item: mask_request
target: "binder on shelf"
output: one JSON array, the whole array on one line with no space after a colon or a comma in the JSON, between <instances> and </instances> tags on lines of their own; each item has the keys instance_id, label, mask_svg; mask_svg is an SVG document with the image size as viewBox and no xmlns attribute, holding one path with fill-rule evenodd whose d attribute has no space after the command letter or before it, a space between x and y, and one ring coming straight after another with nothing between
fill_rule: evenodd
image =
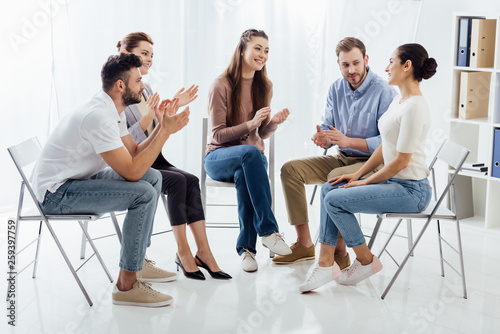
<instances>
[{"instance_id":1,"label":"binder on shelf","mask_svg":"<svg viewBox=\"0 0 500 334\"><path fill-rule=\"evenodd\" d=\"M461 72L460 81L459 107L458 116L459 119L468 119L488 117L489 98L490 90L491 72Z\"/></svg>"},{"instance_id":2,"label":"binder on shelf","mask_svg":"<svg viewBox=\"0 0 500 334\"><path fill-rule=\"evenodd\" d=\"M493 68L494 64L494 55L496 31L496 19L472 19L471 22L470 56L469 63L470 67L485 68Z\"/></svg>"},{"instance_id":3,"label":"binder on shelf","mask_svg":"<svg viewBox=\"0 0 500 334\"><path fill-rule=\"evenodd\" d=\"M459 30L458 47L457 66L469 66L470 62L470 52L471 30L471 18L464 17L459 19Z\"/></svg>"},{"instance_id":4,"label":"binder on shelf","mask_svg":"<svg viewBox=\"0 0 500 334\"><path fill-rule=\"evenodd\" d=\"M497 127L494 131L493 155L493 159L492 166L491 175L494 177L500 178L500 129Z\"/></svg>"}]
</instances>

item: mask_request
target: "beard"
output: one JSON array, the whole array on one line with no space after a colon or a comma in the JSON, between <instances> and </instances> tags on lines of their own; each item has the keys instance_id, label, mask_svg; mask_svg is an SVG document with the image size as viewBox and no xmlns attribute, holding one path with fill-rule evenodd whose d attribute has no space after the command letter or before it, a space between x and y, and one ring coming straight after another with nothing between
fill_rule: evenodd
<instances>
[{"instance_id":1,"label":"beard","mask_svg":"<svg viewBox=\"0 0 500 334\"><path fill-rule=\"evenodd\" d=\"M127 85L125 91L125 92L122 96L122 101L125 106L128 106L133 104L137 104L141 102L142 92L142 88L138 93L134 93Z\"/></svg>"},{"instance_id":2,"label":"beard","mask_svg":"<svg viewBox=\"0 0 500 334\"><path fill-rule=\"evenodd\" d=\"M362 73L355 73L359 75L359 79L357 81L353 82L353 80L347 76L344 76L344 77L350 84L355 86L356 85L360 84L365 78L367 73L367 70L366 65L365 65Z\"/></svg>"}]
</instances>

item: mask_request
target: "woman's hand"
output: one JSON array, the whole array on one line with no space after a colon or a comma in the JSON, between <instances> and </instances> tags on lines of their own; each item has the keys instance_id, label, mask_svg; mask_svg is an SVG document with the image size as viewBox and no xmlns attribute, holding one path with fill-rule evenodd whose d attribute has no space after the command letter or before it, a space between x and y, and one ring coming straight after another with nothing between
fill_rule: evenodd
<instances>
[{"instance_id":1,"label":"woman's hand","mask_svg":"<svg viewBox=\"0 0 500 334\"><path fill-rule=\"evenodd\" d=\"M179 107L185 106L193 101L197 98L198 87L197 85L193 85L186 90L184 89L186 88L181 88L174 96L174 98L178 98L179 99L178 106Z\"/></svg>"},{"instance_id":2,"label":"woman's hand","mask_svg":"<svg viewBox=\"0 0 500 334\"><path fill-rule=\"evenodd\" d=\"M269 116L271 111L270 107L265 107L257 111L253 119L249 121L251 130L253 130L259 127L265 119Z\"/></svg>"},{"instance_id":3,"label":"woman's hand","mask_svg":"<svg viewBox=\"0 0 500 334\"><path fill-rule=\"evenodd\" d=\"M354 174L344 174L340 176L335 177L328 180L329 183L331 183L331 185L334 185L341 182L348 182L348 183L357 181L361 177L356 173L352 173Z\"/></svg>"},{"instance_id":4,"label":"woman's hand","mask_svg":"<svg viewBox=\"0 0 500 334\"><path fill-rule=\"evenodd\" d=\"M280 124L284 122L287 119L290 114L289 110L286 108L283 109L283 110L277 113L272 117L271 122L275 124Z\"/></svg>"}]
</instances>

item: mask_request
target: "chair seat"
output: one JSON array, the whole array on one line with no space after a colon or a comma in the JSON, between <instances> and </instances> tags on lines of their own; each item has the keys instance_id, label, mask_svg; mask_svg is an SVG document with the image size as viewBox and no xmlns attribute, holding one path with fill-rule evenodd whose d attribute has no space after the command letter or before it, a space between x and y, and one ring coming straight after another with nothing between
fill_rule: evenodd
<instances>
[{"instance_id":1,"label":"chair seat","mask_svg":"<svg viewBox=\"0 0 500 334\"><path fill-rule=\"evenodd\" d=\"M47 219L52 220L56 220L63 221L67 220L82 221L92 221L100 219L103 215L101 214L99 215L46 215ZM22 215L21 220L39 220L43 217L39 216L23 216Z\"/></svg>"},{"instance_id":2,"label":"chair seat","mask_svg":"<svg viewBox=\"0 0 500 334\"><path fill-rule=\"evenodd\" d=\"M206 186L221 187L230 187L234 188L235 187L235 183L233 182L217 181L209 177L207 173L206 178L205 184Z\"/></svg>"},{"instance_id":3,"label":"chair seat","mask_svg":"<svg viewBox=\"0 0 500 334\"><path fill-rule=\"evenodd\" d=\"M377 217L382 218L392 218L415 219L427 219L431 216L432 211L436 205L436 201L431 201L425 210L419 213L386 213L377 215ZM433 217L433 219L451 220L455 220L457 216L453 212L446 208L441 204L437 211Z\"/></svg>"}]
</instances>

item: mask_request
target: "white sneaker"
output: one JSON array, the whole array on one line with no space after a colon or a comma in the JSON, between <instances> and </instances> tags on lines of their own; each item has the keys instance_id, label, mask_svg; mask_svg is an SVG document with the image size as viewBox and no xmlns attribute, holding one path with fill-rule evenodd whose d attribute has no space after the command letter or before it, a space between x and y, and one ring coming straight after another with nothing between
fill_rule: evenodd
<instances>
[{"instance_id":1,"label":"white sneaker","mask_svg":"<svg viewBox=\"0 0 500 334\"><path fill-rule=\"evenodd\" d=\"M289 246L285 243L283 237L285 235L275 232L267 236L262 237L262 245L267 248L271 250L274 253L282 256L292 254L292 251Z\"/></svg>"},{"instance_id":2,"label":"white sneaker","mask_svg":"<svg viewBox=\"0 0 500 334\"><path fill-rule=\"evenodd\" d=\"M243 270L247 272L253 272L257 270L258 268L258 264L256 260L255 259L255 254L246 249L245 249L244 253L241 254L242 261L241 265Z\"/></svg>"},{"instance_id":3,"label":"white sneaker","mask_svg":"<svg viewBox=\"0 0 500 334\"><path fill-rule=\"evenodd\" d=\"M355 285L359 282L369 277L382 270L383 266L379 259L374 255L371 263L367 265L363 265L356 259L349 269L345 272L343 276L339 279L339 283L343 285Z\"/></svg>"},{"instance_id":4,"label":"white sneaker","mask_svg":"<svg viewBox=\"0 0 500 334\"><path fill-rule=\"evenodd\" d=\"M308 292L315 289L320 287L325 284L329 282L337 279L342 276L342 272L340 268L336 262L334 262L333 266L329 267L320 267L317 263L307 279L303 284L299 286L299 290L301 293Z\"/></svg>"}]
</instances>

